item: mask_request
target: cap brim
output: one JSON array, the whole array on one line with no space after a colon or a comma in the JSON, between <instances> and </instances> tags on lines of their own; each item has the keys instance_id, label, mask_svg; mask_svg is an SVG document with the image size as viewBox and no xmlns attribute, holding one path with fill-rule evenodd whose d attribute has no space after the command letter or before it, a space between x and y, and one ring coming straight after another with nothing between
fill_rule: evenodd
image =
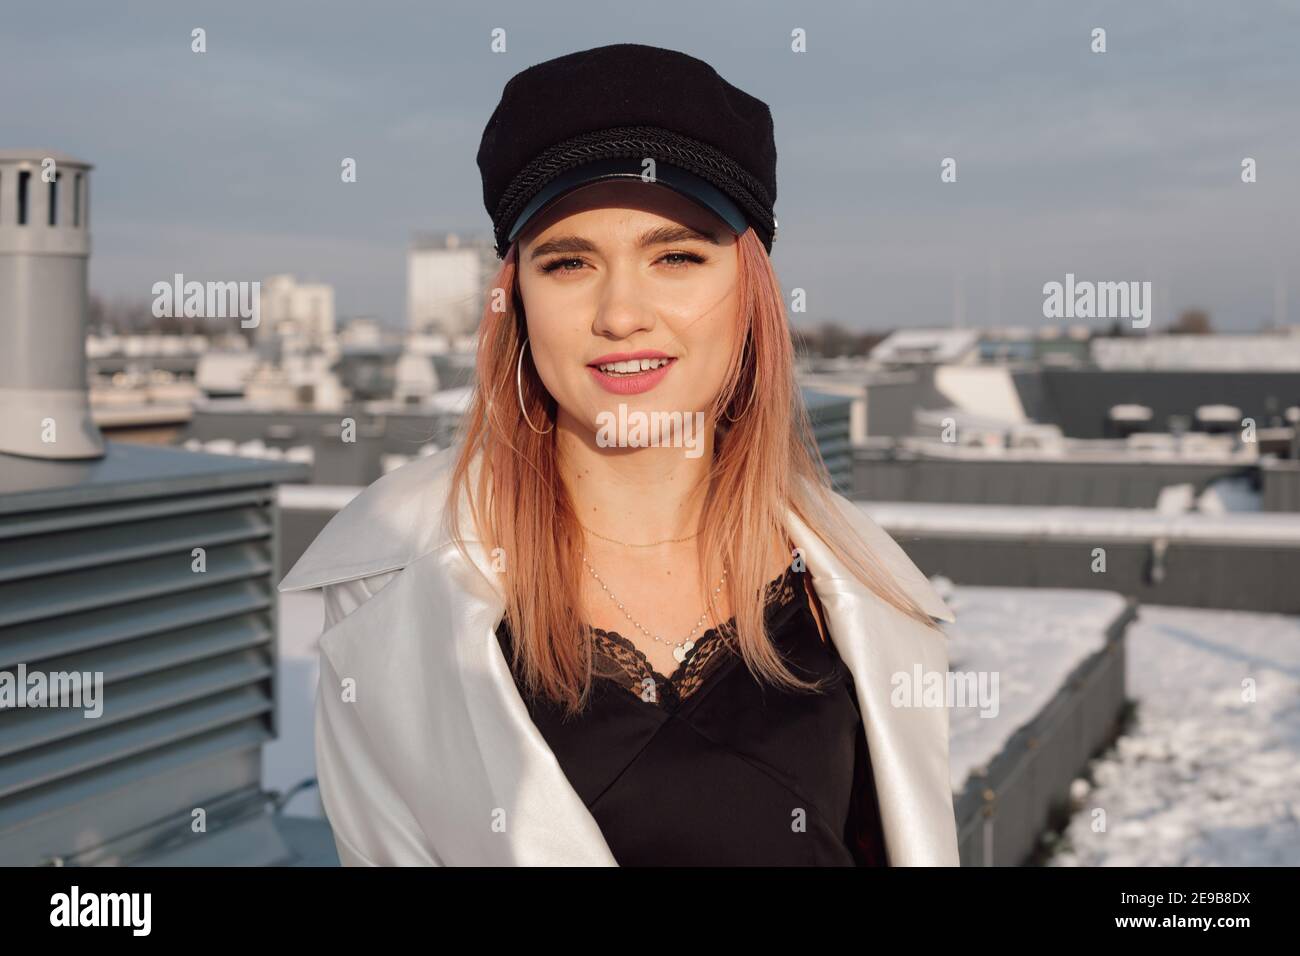
<instances>
[{"instance_id":1,"label":"cap brim","mask_svg":"<svg viewBox=\"0 0 1300 956\"><path fill-rule=\"evenodd\" d=\"M598 160L568 170L546 184L523 209L507 233L506 244L513 243L529 223L566 194L582 186L603 180L628 179L661 184L692 200L719 217L738 235L748 229L749 223L741 209L723 192L704 179L682 168L656 160L654 180L643 180L643 160L633 157Z\"/></svg>"}]
</instances>

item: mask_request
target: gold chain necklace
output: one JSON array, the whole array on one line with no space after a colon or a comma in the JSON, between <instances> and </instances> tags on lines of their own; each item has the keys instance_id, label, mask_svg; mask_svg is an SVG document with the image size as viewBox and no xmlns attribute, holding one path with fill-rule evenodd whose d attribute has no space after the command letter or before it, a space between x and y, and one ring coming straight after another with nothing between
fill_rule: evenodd
<instances>
[{"instance_id":1,"label":"gold chain necklace","mask_svg":"<svg viewBox=\"0 0 1300 956\"><path fill-rule=\"evenodd\" d=\"M648 637L657 642L674 646L673 657L679 663L684 662L686 656L694 646L693 636L706 623L708 615L707 609L683 641L667 641L653 634L639 623L628 613L624 604L618 600L588 561L584 552L583 562L602 589L617 605L629 622ZM713 594L719 594L726 579L725 568L723 576Z\"/></svg>"}]
</instances>

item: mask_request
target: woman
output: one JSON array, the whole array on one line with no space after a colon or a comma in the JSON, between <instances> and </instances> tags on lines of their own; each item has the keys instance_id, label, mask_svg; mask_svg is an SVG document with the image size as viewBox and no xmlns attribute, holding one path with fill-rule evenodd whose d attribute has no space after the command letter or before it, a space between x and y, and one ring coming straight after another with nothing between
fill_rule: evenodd
<instances>
[{"instance_id":1,"label":"woman","mask_svg":"<svg viewBox=\"0 0 1300 956\"><path fill-rule=\"evenodd\" d=\"M456 445L384 476L332 519L280 587L324 587L326 612L317 713L317 778L344 864L956 865L945 707L895 704L898 684L948 668L944 637L933 621L954 616L899 547L858 509L831 490L797 394L782 295L768 257L775 231L775 153L769 109L690 56L651 47L621 43L547 61L512 78L485 132L478 156L502 265L489 290L478 341L477 384Z\"/></svg>"}]
</instances>

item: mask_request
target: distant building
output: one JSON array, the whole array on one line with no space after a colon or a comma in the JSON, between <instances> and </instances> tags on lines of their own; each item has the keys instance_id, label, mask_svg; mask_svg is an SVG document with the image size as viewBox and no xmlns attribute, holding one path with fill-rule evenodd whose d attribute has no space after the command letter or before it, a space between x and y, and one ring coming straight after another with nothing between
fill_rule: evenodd
<instances>
[{"instance_id":1,"label":"distant building","mask_svg":"<svg viewBox=\"0 0 1300 956\"><path fill-rule=\"evenodd\" d=\"M231 350L207 352L199 358L195 371L195 382L201 392L211 398L242 396L249 381L261 361L257 353L250 350L237 351Z\"/></svg>"},{"instance_id":2,"label":"distant building","mask_svg":"<svg viewBox=\"0 0 1300 956\"><path fill-rule=\"evenodd\" d=\"M477 329L484 306L484 293L489 280L500 266L491 245L483 241L465 241L453 233L418 236L408 252L407 316L409 330L416 334L440 333L453 339L471 334Z\"/></svg>"},{"instance_id":3,"label":"distant building","mask_svg":"<svg viewBox=\"0 0 1300 956\"><path fill-rule=\"evenodd\" d=\"M439 391L439 383L435 366L430 356L407 350L403 352L397 361L394 370L394 401L403 404L417 404L429 398Z\"/></svg>"},{"instance_id":4,"label":"distant building","mask_svg":"<svg viewBox=\"0 0 1300 956\"><path fill-rule=\"evenodd\" d=\"M950 329L903 329L892 333L875 347L870 354L871 362L887 367L905 367L921 365L954 364L972 364L978 361L979 332L972 330Z\"/></svg>"},{"instance_id":5,"label":"distant building","mask_svg":"<svg viewBox=\"0 0 1300 956\"><path fill-rule=\"evenodd\" d=\"M988 364L1021 365L1041 364L1056 367L1075 367L1090 364L1090 348L1091 330L1085 325L1073 324L1065 327L1051 326L1027 327L999 327L980 330L979 352L981 361Z\"/></svg>"},{"instance_id":6,"label":"distant building","mask_svg":"<svg viewBox=\"0 0 1300 956\"><path fill-rule=\"evenodd\" d=\"M375 346L381 344L385 338L385 329L377 319L370 317L357 317L348 321L343 329L339 332L338 342L341 347L356 346Z\"/></svg>"},{"instance_id":7,"label":"distant building","mask_svg":"<svg viewBox=\"0 0 1300 956\"><path fill-rule=\"evenodd\" d=\"M1107 370L1253 371L1300 371L1300 327L1287 334L1228 334L1128 336L1117 338L1097 338L1091 343L1093 359L1097 367Z\"/></svg>"},{"instance_id":8,"label":"distant building","mask_svg":"<svg viewBox=\"0 0 1300 956\"><path fill-rule=\"evenodd\" d=\"M260 323L257 330L259 341L274 341L288 339L307 344L323 345L332 341L335 334L335 316L334 293L332 286L325 284L299 284L292 275L275 275L262 280Z\"/></svg>"}]
</instances>

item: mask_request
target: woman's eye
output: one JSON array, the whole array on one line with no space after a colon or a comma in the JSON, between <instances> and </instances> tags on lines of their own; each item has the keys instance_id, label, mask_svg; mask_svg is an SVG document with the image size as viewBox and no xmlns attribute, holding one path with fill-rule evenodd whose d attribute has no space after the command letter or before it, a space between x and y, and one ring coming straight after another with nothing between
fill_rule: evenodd
<instances>
[{"instance_id":1,"label":"woman's eye","mask_svg":"<svg viewBox=\"0 0 1300 956\"><path fill-rule=\"evenodd\" d=\"M581 266L582 260L578 258L556 259L542 266L542 271L546 273L551 273L557 271L567 272L570 271L578 271L576 269L565 268L569 265L574 265Z\"/></svg>"},{"instance_id":2,"label":"woman's eye","mask_svg":"<svg viewBox=\"0 0 1300 956\"><path fill-rule=\"evenodd\" d=\"M680 252L674 252L665 254L660 261L665 262L673 268L679 268L683 267L688 263L701 263L705 261L701 256L692 253ZM675 261L671 262L666 261L671 259Z\"/></svg>"}]
</instances>

